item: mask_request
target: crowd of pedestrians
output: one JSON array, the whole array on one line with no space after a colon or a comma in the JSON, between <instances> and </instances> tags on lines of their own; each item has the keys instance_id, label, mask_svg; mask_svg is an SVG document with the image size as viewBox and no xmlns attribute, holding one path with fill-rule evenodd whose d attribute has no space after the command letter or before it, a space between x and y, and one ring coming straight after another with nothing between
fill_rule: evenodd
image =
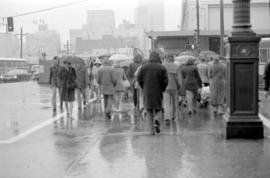
<instances>
[{"instance_id":1,"label":"crowd of pedestrians","mask_svg":"<svg viewBox=\"0 0 270 178\"><path fill-rule=\"evenodd\" d=\"M161 118L164 118L166 125L170 125L171 122L179 118L179 111L182 107L181 104L186 103L187 113L189 115L197 114L198 102L203 91L210 91L210 102L214 115L223 114L225 101L225 86L226 68L224 63L220 56L213 56L212 60L208 61L202 57L198 59L190 55L184 64L178 65L175 62L175 56L171 54L163 56L159 52L153 51L150 55L149 60L144 60L142 55L136 54L129 66L123 67L120 61L110 61L109 57L105 57L101 60L97 58L91 62L89 66L82 64L73 64L69 61L63 61L64 65L60 65L61 61L58 57L54 57L53 61L53 65L50 70L50 85L52 89L52 101L53 111L56 111L56 97L58 89L60 103L60 110L63 111L63 102L68 116L72 117L73 103L75 100L75 92L78 105L78 109L84 109L90 97L97 97L97 102L103 99L104 107L105 118L110 120L112 111L121 112L121 104L124 96L128 94L127 90L131 88L132 94L132 98L135 110L135 114L146 114L149 122L151 134L155 134L160 132Z\"/></svg>"}]
</instances>

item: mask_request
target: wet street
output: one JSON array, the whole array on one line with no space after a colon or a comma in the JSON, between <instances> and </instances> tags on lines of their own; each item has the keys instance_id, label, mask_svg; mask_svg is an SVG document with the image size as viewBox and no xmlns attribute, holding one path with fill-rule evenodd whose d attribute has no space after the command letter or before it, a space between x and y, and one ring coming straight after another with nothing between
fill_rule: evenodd
<instances>
[{"instance_id":1,"label":"wet street","mask_svg":"<svg viewBox=\"0 0 270 178\"><path fill-rule=\"evenodd\" d=\"M261 140L245 140L239 139L227 140L222 136L221 127L221 116L214 117L209 109L200 109L196 115L188 116L186 108L180 108L179 118L168 126L162 125L160 134L156 136L149 135L146 117L134 118L132 104L128 102L123 104L123 108L129 112L125 113L114 113L111 120L105 120L99 104L94 102L90 103L85 110L79 112L75 105L72 119L68 119L64 113L53 114L50 101L51 95L50 88L38 84L34 82L27 82L23 83L0 84L0 116L0 178L128 178L216 178L220 177L229 178L269 178L270 172L270 130L265 126L265 138Z\"/></svg>"}]
</instances>

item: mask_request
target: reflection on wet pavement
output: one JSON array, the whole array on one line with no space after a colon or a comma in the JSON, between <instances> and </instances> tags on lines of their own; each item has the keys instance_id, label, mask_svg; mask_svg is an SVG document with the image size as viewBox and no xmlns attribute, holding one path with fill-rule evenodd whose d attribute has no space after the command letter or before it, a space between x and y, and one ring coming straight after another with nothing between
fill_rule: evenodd
<instances>
[{"instance_id":1,"label":"reflection on wet pavement","mask_svg":"<svg viewBox=\"0 0 270 178\"><path fill-rule=\"evenodd\" d=\"M18 110L21 120L17 123L10 122L10 126L19 133L24 130L21 124L29 127L36 126L31 122L35 119L41 123L54 115L56 119L51 124L12 144L0 144L0 178L7 178L75 178L164 178L216 178L220 177L229 178L269 178L270 172L270 147L269 130L265 128L266 138L262 140L225 140L221 133L221 116L213 117L212 113L209 108L205 109L200 109L196 115L189 116L185 108L181 108L178 120L171 122L171 126L166 126L162 119L161 126L161 133L155 137L149 134L147 118L143 117L135 117L131 102L123 104L127 108L131 108L125 113L114 112L111 120L106 120L102 113L102 104L93 102L84 110L74 110L72 118L67 118L65 113L52 113L51 108L44 111L40 108L31 112L28 108L36 108L27 102L31 99L26 99L24 109ZM44 86L40 87L35 86L38 94L41 89L48 97L36 95L32 98L32 102L47 102L50 97L50 90ZM41 117L30 117L39 113ZM6 113L8 118L11 114Z\"/></svg>"}]
</instances>

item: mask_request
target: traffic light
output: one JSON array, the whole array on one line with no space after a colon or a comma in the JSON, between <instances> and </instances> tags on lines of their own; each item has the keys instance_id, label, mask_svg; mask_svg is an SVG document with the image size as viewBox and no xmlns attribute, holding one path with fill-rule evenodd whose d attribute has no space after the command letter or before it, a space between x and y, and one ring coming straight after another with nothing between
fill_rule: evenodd
<instances>
[{"instance_id":1,"label":"traffic light","mask_svg":"<svg viewBox=\"0 0 270 178\"><path fill-rule=\"evenodd\" d=\"M8 33L9 32L13 32L14 31L13 18L14 17L7 17Z\"/></svg>"}]
</instances>

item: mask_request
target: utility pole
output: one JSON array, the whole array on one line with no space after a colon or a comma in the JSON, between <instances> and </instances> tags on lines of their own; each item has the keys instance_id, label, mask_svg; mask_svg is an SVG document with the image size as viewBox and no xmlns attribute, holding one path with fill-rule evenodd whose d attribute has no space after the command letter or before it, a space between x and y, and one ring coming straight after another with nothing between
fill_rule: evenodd
<instances>
[{"instance_id":1,"label":"utility pole","mask_svg":"<svg viewBox=\"0 0 270 178\"><path fill-rule=\"evenodd\" d=\"M224 41L224 11L223 0L220 0L220 54L221 56L225 56Z\"/></svg>"},{"instance_id":2,"label":"utility pole","mask_svg":"<svg viewBox=\"0 0 270 178\"><path fill-rule=\"evenodd\" d=\"M20 58L23 58L23 29L21 26L20 31Z\"/></svg>"},{"instance_id":3,"label":"utility pole","mask_svg":"<svg viewBox=\"0 0 270 178\"><path fill-rule=\"evenodd\" d=\"M200 51L199 46L200 46L199 42L200 30L200 26L199 11L199 0L196 0L196 17L197 15L196 19L197 23L196 36L196 45L197 55L199 55Z\"/></svg>"}]
</instances>

